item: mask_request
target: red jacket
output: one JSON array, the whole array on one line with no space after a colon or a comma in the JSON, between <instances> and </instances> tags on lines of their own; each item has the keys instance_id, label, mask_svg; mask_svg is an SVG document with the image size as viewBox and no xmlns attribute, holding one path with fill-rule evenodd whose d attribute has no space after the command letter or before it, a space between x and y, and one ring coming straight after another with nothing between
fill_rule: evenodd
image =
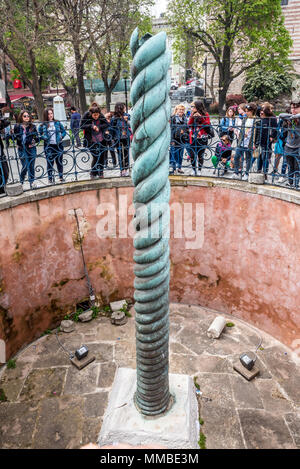
<instances>
[{"instance_id":1,"label":"red jacket","mask_svg":"<svg viewBox=\"0 0 300 469\"><path fill-rule=\"evenodd\" d=\"M210 126L210 118L208 113L206 113L205 116L195 117L191 116L188 122L188 125L191 126L190 132L189 135L190 140L190 144L192 144L194 137L199 138L204 135L207 135L206 126Z\"/></svg>"}]
</instances>

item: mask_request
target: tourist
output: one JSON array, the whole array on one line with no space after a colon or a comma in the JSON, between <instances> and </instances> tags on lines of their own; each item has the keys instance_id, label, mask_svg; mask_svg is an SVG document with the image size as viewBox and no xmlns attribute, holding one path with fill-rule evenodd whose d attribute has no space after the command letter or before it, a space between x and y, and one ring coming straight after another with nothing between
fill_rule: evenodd
<instances>
[{"instance_id":1,"label":"tourist","mask_svg":"<svg viewBox=\"0 0 300 469\"><path fill-rule=\"evenodd\" d=\"M260 116L261 118L258 130L259 130L258 135L256 141L260 146L260 150L257 162L257 171L259 172L263 171L266 180L270 161L272 154L272 143L276 140L277 136L277 120L270 107L264 106L261 111Z\"/></svg>"},{"instance_id":2,"label":"tourist","mask_svg":"<svg viewBox=\"0 0 300 469\"><path fill-rule=\"evenodd\" d=\"M172 167L172 170L170 174L175 174L177 168L177 172L183 174L182 166L183 156L185 148L188 144L189 136L187 121L185 114L185 106L181 104L175 107L174 113L171 118L171 135L170 158L170 163Z\"/></svg>"},{"instance_id":3,"label":"tourist","mask_svg":"<svg viewBox=\"0 0 300 469\"><path fill-rule=\"evenodd\" d=\"M239 130L237 146L234 159L234 172L233 179L238 179L242 176L242 180L248 180L249 172L251 168L253 161L253 151L255 148L257 133L257 127L258 121L256 115L257 107L255 103L247 104L245 108L246 116L243 120L241 129ZM246 158L246 169L244 175L242 175L243 164L244 154Z\"/></svg>"},{"instance_id":4,"label":"tourist","mask_svg":"<svg viewBox=\"0 0 300 469\"><path fill-rule=\"evenodd\" d=\"M111 120L111 128L115 133L118 143L117 147L121 176L129 176L129 152L130 140L132 133L130 126L130 115L124 111L126 108L124 103L118 102L115 106L114 114Z\"/></svg>"},{"instance_id":5,"label":"tourist","mask_svg":"<svg viewBox=\"0 0 300 469\"><path fill-rule=\"evenodd\" d=\"M231 158L232 152L231 141L230 136L226 134L221 137L221 141L217 144L216 148L215 155L212 156L212 164L216 169L219 165L220 171L219 175L222 176L226 174L230 165Z\"/></svg>"},{"instance_id":6,"label":"tourist","mask_svg":"<svg viewBox=\"0 0 300 469\"><path fill-rule=\"evenodd\" d=\"M109 150L111 155L112 160L112 164L114 168L117 166L116 154L114 148L115 143L114 132L111 127L111 120L113 116L113 112L108 112L105 114L105 118L109 126L108 130L105 131L104 135L104 139ZM106 153L106 161L107 160L107 154L108 152ZM107 161L106 162L106 167L107 165Z\"/></svg>"},{"instance_id":7,"label":"tourist","mask_svg":"<svg viewBox=\"0 0 300 469\"><path fill-rule=\"evenodd\" d=\"M209 136L211 136L210 118L208 113L207 113L203 104L201 101L196 101L191 104L191 115L188 122L188 126L190 127L189 140L190 146L189 151L194 174L196 177L198 174L197 169L197 165L200 174L204 161L204 154L207 147L208 141Z\"/></svg>"},{"instance_id":8,"label":"tourist","mask_svg":"<svg viewBox=\"0 0 300 469\"><path fill-rule=\"evenodd\" d=\"M83 115L80 126L84 131L85 145L89 150L92 156L92 162L90 175L92 179L99 177L101 178L104 176L103 172L104 170L107 151L104 140L103 134L108 128L108 124L98 104L94 102L91 105L88 111Z\"/></svg>"},{"instance_id":9,"label":"tourist","mask_svg":"<svg viewBox=\"0 0 300 469\"><path fill-rule=\"evenodd\" d=\"M71 121L70 125L73 136L75 139L77 147L80 147L81 145L80 134L80 126L81 116L79 112L77 111L76 107L72 106L70 109L71 115Z\"/></svg>"},{"instance_id":10,"label":"tourist","mask_svg":"<svg viewBox=\"0 0 300 469\"><path fill-rule=\"evenodd\" d=\"M274 168L274 172L275 178L278 178L278 183L280 184L286 182L286 177L287 163L286 156L284 152L284 148L285 146L288 133L287 128L288 126L287 121L280 119L279 120L277 138L274 149L275 159ZM281 157L283 159L280 173L278 172L278 168L280 163ZM286 109L286 113L290 114L290 108Z\"/></svg>"},{"instance_id":11,"label":"tourist","mask_svg":"<svg viewBox=\"0 0 300 469\"><path fill-rule=\"evenodd\" d=\"M2 112L0 115L0 194L4 194L5 192L5 186L7 182L9 175L9 168L4 152L4 147L2 139L1 134L4 130L6 128L10 125L10 121L2 117Z\"/></svg>"},{"instance_id":12,"label":"tourist","mask_svg":"<svg viewBox=\"0 0 300 469\"><path fill-rule=\"evenodd\" d=\"M219 134L220 138L224 135L229 135L229 137L231 141L232 142L234 138L235 116L235 112L233 107L229 107L226 112L226 116L221 119L219 125Z\"/></svg>"},{"instance_id":13,"label":"tourist","mask_svg":"<svg viewBox=\"0 0 300 469\"><path fill-rule=\"evenodd\" d=\"M64 182L63 175L63 146L62 141L66 135L66 131L62 123L54 119L54 112L52 108L44 109L43 122L39 127L39 131L41 138L44 142L44 148L47 162L47 166L48 180L51 185L55 181L54 174L54 161L56 164L60 182Z\"/></svg>"},{"instance_id":14,"label":"tourist","mask_svg":"<svg viewBox=\"0 0 300 469\"><path fill-rule=\"evenodd\" d=\"M287 114L280 114L279 118L287 122L287 136L286 143L284 148L284 152L286 156L288 168L288 180L286 184L291 187L299 188L300 168L300 91L294 99L291 104L291 113Z\"/></svg>"},{"instance_id":15,"label":"tourist","mask_svg":"<svg viewBox=\"0 0 300 469\"><path fill-rule=\"evenodd\" d=\"M16 141L18 149L18 154L22 167L20 174L20 181L22 185L28 171L28 179L31 187L35 187L34 183L35 175L35 161L37 154L36 144L39 142L39 138L36 126L32 122L32 115L26 110L22 110L19 116L18 123L14 126L13 133L13 137Z\"/></svg>"}]
</instances>

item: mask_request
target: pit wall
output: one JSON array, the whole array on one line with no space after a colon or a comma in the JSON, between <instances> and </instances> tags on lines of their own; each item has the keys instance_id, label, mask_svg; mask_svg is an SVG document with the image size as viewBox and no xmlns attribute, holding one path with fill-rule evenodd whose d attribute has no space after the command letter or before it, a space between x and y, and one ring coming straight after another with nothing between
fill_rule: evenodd
<instances>
[{"instance_id":1,"label":"pit wall","mask_svg":"<svg viewBox=\"0 0 300 469\"><path fill-rule=\"evenodd\" d=\"M195 179L173 178L170 204L176 211L176 226L171 212L171 265L170 302L200 305L241 318L270 334L293 349L300 345L300 319L299 302L300 280L300 197L291 191L242 183L219 182L207 179ZM121 298L133 298L133 244L131 236L126 238L126 220L121 208L127 200L128 207L132 204L133 188L130 180L118 179L66 184L62 186L32 191L17 197L0 199L0 337L6 341L7 357L14 355L22 346L31 342L47 330L57 326L66 314L74 311L74 305L89 295L83 266L76 221L72 210L77 209L85 258L91 282L102 305ZM116 211L116 233L112 233L115 225L104 223L107 212L101 212L101 208L113 207ZM112 237L100 239L101 225L111 230ZM180 238L180 216L184 236ZM191 230L198 233L193 240ZM110 213L107 219L111 223L113 217ZM133 218L128 214L127 223ZM193 225L188 224L192 217Z\"/></svg>"}]
</instances>

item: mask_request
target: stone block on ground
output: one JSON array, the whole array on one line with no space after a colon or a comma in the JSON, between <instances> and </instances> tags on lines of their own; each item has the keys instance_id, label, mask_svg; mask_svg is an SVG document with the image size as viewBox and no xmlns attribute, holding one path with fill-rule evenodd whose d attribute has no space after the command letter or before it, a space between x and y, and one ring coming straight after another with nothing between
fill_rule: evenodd
<instances>
[{"instance_id":1,"label":"stone block on ground","mask_svg":"<svg viewBox=\"0 0 300 469\"><path fill-rule=\"evenodd\" d=\"M82 322L87 322L92 320L93 312L92 310L88 310L84 312L79 315L79 320Z\"/></svg>"},{"instance_id":2,"label":"stone block on ground","mask_svg":"<svg viewBox=\"0 0 300 469\"><path fill-rule=\"evenodd\" d=\"M21 183L17 183L13 184L9 184L5 186L5 189L7 196L17 196L22 194L23 192L23 187Z\"/></svg>"},{"instance_id":3,"label":"stone block on ground","mask_svg":"<svg viewBox=\"0 0 300 469\"><path fill-rule=\"evenodd\" d=\"M170 409L158 418L151 418L143 416L137 409L134 402L134 396L136 389L136 371L128 368L118 368L116 374L107 409L105 413L101 430L99 436L99 446L122 442L137 446L158 444L170 449L174 448L179 449L184 448L199 449L198 443L200 427L199 422L198 407L193 380L190 376L169 374L170 393L175 397L175 401Z\"/></svg>"},{"instance_id":4,"label":"stone block on ground","mask_svg":"<svg viewBox=\"0 0 300 469\"><path fill-rule=\"evenodd\" d=\"M127 308L127 302L124 298L124 300L117 301L110 303L110 307L112 312L119 311L123 308Z\"/></svg>"},{"instance_id":5,"label":"stone block on ground","mask_svg":"<svg viewBox=\"0 0 300 469\"><path fill-rule=\"evenodd\" d=\"M251 184L256 184L260 185L265 184L265 175L262 173L250 173L249 175L248 182Z\"/></svg>"},{"instance_id":6,"label":"stone block on ground","mask_svg":"<svg viewBox=\"0 0 300 469\"><path fill-rule=\"evenodd\" d=\"M0 339L0 363L6 363L6 345L4 341L5 340Z\"/></svg>"},{"instance_id":7,"label":"stone block on ground","mask_svg":"<svg viewBox=\"0 0 300 469\"><path fill-rule=\"evenodd\" d=\"M75 323L73 321L69 320L65 320L61 321L60 329L62 332L69 333L74 331L75 329Z\"/></svg>"},{"instance_id":8,"label":"stone block on ground","mask_svg":"<svg viewBox=\"0 0 300 469\"><path fill-rule=\"evenodd\" d=\"M127 323L128 319L124 312L122 311L116 311L112 313L111 318L111 323L115 325L123 325Z\"/></svg>"}]
</instances>

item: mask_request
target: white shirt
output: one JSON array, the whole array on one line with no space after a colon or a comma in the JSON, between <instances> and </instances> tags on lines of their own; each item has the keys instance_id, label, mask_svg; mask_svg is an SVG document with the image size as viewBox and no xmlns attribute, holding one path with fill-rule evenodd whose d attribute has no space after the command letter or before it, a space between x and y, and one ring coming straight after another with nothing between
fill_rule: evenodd
<instances>
[{"instance_id":1,"label":"white shirt","mask_svg":"<svg viewBox=\"0 0 300 469\"><path fill-rule=\"evenodd\" d=\"M56 139L56 135L55 126L53 121L50 121L49 124L48 131L50 135L50 139L49 144L55 144L57 143Z\"/></svg>"}]
</instances>

